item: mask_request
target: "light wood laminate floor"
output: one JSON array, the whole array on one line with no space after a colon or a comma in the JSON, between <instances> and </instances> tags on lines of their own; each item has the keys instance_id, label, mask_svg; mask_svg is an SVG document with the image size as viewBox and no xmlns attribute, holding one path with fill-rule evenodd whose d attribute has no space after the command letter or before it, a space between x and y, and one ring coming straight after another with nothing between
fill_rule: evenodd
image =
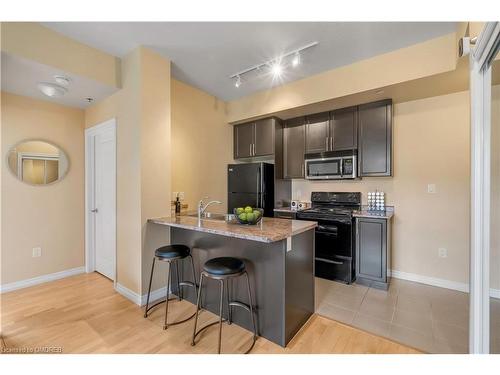
<instances>
[{"instance_id":1,"label":"light wood laminate floor","mask_svg":"<svg viewBox=\"0 0 500 375\"><path fill-rule=\"evenodd\" d=\"M217 348L217 327L211 327L201 335L196 346L192 347L190 342L193 326L193 320L183 324L169 327L167 331L162 331L164 304L160 305L147 319L143 319L143 310L116 292L111 281L96 273L80 275L8 293L1 295L1 324L3 344L9 351L24 348L54 347L64 353L215 353ZM388 353L405 354L420 353L413 349L317 315L313 316L289 344L287 348L283 348L263 338L258 339L252 353ZM222 351L228 353L242 353L250 343L251 333L233 324L223 326ZM178 319L195 311L192 303L173 301L168 319ZM205 311L200 314L200 324L216 319L215 315Z\"/></svg>"}]
</instances>

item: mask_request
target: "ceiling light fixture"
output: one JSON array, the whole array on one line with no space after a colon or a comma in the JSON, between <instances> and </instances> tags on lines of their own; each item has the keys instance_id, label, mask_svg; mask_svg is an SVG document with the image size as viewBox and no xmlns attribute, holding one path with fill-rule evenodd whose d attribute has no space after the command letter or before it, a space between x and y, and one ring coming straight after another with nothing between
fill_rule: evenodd
<instances>
[{"instance_id":1,"label":"ceiling light fixture","mask_svg":"<svg viewBox=\"0 0 500 375\"><path fill-rule=\"evenodd\" d=\"M71 83L71 79L69 77L62 75L54 75L53 77L55 82L59 85L62 86L67 87Z\"/></svg>"},{"instance_id":2,"label":"ceiling light fixture","mask_svg":"<svg viewBox=\"0 0 500 375\"><path fill-rule=\"evenodd\" d=\"M272 71L274 77L280 77L283 69L280 63L278 62L274 62L271 67L271 71Z\"/></svg>"},{"instance_id":3,"label":"ceiling light fixture","mask_svg":"<svg viewBox=\"0 0 500 375\"><path fill-rule=\"evenodd\" d=\"M318 45L318 42L313 42L308 44L294 50L287 52L283 54L278 57L250 67L234 74L229 77L231 79L236 79L235 87L240 87L237 84L239 79L241 85L241 77L245 74L255 71L259 73L263 67L265 71L270 69L274 77L280 76L283 72L283 68L290 65L290 58L293 56L291 63L294 67L300 65L301 61L301 52L308 49Z\"/></svg>"},{"instance_id":4,"label":"ceiling light fixture","mask_svg":"<svg viewBox=\"0 0 500 375\"><path fill-rule=\"evenodd\" d=\"M238 75L236 78L235 87L238 88L241 86L241 77Z\"/></svg>"},{"instance_id":5,"label":"ceiling light fixture","mask_svg":"<svg viewBox=\"0 0 500 375\"><path fill-rule=\"evenodd\" d=\"M60 97L64 96L67 92L68 91L66 88L56 84L45 82L41 82L37 84L38 89L45 95L49 97Z\"/></svg>"}]
</instances>

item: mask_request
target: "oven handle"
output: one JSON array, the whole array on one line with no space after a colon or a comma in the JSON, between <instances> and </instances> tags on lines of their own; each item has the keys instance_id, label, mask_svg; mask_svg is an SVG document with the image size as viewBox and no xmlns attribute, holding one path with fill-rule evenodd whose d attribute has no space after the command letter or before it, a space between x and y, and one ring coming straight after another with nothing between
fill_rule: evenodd
<instances>
[{"instance_id":1,"label":"oven handle","mask_svg":"<svg viewBox=\"0 0 500 375\"><path fill-rule=\"evenodd\" d=\"M340 262L336 261L323 258L320 258L316 257L315 260L324 262L338 265L343 265L344 263L345 262Z\"/></svg>"}]
</instances>

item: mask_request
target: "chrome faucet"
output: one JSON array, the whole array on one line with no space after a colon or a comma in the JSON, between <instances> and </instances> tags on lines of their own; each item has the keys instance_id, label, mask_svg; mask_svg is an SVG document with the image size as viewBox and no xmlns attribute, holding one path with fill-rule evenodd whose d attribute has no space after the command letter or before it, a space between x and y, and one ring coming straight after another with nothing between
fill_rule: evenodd
<instances>
[{"instance_id":1,"label":"chrome faucet","mask_svg":"<svg viewBox=\"0 0 500 375\"><path fill-rule=\"evenodd\" d=\"M202 198L198 203L198 219L201 220L202 215L204 215L206 210L210 205L215 204L222 204L222 202L215 200L209 201L208 203L204 204L204 202ZM206 199L208 199L208 197L203 198Z\"/></svg>"}]
</instances>

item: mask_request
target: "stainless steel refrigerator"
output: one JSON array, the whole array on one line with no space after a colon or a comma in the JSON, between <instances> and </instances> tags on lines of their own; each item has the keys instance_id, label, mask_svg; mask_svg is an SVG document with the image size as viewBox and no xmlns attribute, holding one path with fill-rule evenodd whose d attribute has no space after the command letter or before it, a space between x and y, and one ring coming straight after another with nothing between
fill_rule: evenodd
<instances>
[{"instance_id":1,"label":"stainless steel refrigerator","mask_svg":"<svg viewBox=\"0 0 500 375\"><path fill-rule=\"evenodd\" d=\"M242 164L228 164L228 212L232 214L234 208L249 206L264 209L264 216L272 217L274 206L274 165L269 163L246 163Z\"/></svg>"}]
</instances>

